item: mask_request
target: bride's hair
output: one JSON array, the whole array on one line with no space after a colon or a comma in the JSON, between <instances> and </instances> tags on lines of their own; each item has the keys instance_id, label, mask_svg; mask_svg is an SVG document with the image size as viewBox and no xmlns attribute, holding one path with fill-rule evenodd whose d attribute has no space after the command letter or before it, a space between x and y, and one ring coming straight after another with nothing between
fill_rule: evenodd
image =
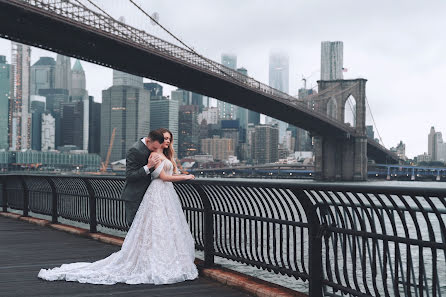
<instances>
[{"instance_id":1,"label":"bride's hair","mask_svg":"<svg viewBox=\"0 0 446 297\"><path fill-rule=\"evenodd\" d=\"M168 159L172 162L173 166L173 171L174 173L178 173L178 170L177 165L175 161L175 152L173 146L173 134L168 129L164 128L160 128L156 131L158 131L162 134L166 133L166 132L170 134L170 139L171 137L170 143L168 148L163 149L163 153L166 157Z\"/></svg>"}]
</instances>

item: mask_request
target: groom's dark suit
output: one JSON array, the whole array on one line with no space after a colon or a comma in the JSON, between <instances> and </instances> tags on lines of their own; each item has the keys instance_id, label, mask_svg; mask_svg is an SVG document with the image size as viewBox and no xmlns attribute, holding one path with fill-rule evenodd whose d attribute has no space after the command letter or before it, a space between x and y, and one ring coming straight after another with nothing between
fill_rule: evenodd
<instances>
[{"instance_id":1,"label":"groom's dark suit","mask_svg":"<svg viewBox=\"0 0 446 297\"><path fill-rule=\"evenodd\" d=\"M150 156L151 152L141 140L136 141L133 145L127 152L126 157L126 181L121 195L121 199L125 200L126 219L129 225L131 224L147 189L151 182L151 169L149 174L147 174L143 166L147 165L149 156Z\"/></svg>"}]
</instances>

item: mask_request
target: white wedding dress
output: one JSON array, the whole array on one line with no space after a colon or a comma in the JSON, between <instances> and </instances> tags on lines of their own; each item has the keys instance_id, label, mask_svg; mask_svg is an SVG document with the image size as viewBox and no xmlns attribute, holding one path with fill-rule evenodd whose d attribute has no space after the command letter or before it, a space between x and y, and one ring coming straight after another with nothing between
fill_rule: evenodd
<instances>
[{"instance_id":1,"label":"white wedding dress","mask_svg":"<svg viewBox=\"0 0 446 297\"><path fill-rule=\"evenodd\" d=\"M67 264L51 269L41 269L37 277L51 281L59 280L76 281L81 283L102 284L109 285L117 283L138 284L169 284L197 278L198 274L194 261L194 241L185 217L178 197L171 182L165 182L158 178L153 179L144 196L120 251L114 253L104 259L92 263L82 262ZM163 167L166 174L171 175L173 171L173 164L168 160L164 160L152 175L158 175Z\"/></svg>"}]
</instances>

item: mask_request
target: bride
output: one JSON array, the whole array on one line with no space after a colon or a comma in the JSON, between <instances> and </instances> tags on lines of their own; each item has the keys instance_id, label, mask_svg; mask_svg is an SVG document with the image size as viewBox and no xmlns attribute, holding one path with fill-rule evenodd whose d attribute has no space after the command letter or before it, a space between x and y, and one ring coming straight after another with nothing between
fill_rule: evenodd
<instances>
[{"instance_id":1,"label":"bride","mask_svg":"<svg viewBox=\"0 0 446 297\"><path fill-rule=\"evenodd\" d=\"M106 258L92 263L82 262L67 264L51 269L41 269L37 277L51 281L57 280L76 281L81 283L102 284L110 285L116 283L139 284L169 284L197 278L198 274L194 261L194 241L183 212L179 198L174 189L172 182L193 179L194 175L172 175L177 172L172 143L172 133L166 129L162 129L164 140L159 149L151 154L157 153L162 160L152 174L152 181L145 194L122 246L121 250L112 254Z\"/></svg>"}]
</instances>

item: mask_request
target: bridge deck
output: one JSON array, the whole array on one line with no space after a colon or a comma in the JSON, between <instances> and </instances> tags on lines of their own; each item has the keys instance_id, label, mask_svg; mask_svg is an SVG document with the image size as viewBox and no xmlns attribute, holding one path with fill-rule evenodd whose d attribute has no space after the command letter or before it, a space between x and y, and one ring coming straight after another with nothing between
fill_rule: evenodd
<instances>
[{"instance_id":1,"label":"bridge deck","mask_svg":"<svg viewBox=\"0 0 446 297\"><path fill-rule=\"evenodd\" d=\"M170 285L135 285L117 284L112 286L84 284L62 281L48 282L37 278L37 274L40 268L47 268L62 265L60 264L82 261L94 261L105 257L119 249L119 247L102 243L91 239L75 236L70 234L12 219L0 217L0 296L248 296L248 295L205 278L201 277L196 280Z\"/></svg>"}]
</instances>

